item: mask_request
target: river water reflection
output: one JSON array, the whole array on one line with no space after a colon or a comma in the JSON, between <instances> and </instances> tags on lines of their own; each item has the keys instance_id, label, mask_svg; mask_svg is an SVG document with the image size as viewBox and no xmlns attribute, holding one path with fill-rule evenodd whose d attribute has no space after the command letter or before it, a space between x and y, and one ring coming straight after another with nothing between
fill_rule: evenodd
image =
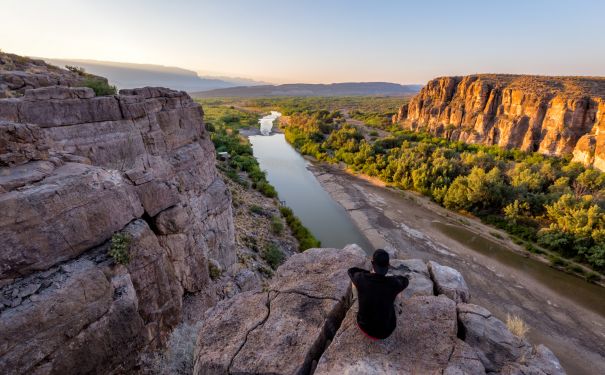
<instances>
[{"instance_id":1,"label":"river water reflection","mask_svg":"<svg viewBox=\"0 0 605 375\"><path fill-rule=\"evenodd\" d=\"M257 135L249 137L254 154L260 165L261 169L266 171L268 181L275 187L278 192L280 200L285 201L302 222L321 242L323 247L331 247L340 248L348 244L355 243L362 247L368 253L372 253L371 245L355 225L343 207L333 200L330 196L321 186L315 177L307 168L308 162L287 143L283 134L274 134L272 135ZM263 123L261 118L261 127Z\"/></svg>"}]
</instances>

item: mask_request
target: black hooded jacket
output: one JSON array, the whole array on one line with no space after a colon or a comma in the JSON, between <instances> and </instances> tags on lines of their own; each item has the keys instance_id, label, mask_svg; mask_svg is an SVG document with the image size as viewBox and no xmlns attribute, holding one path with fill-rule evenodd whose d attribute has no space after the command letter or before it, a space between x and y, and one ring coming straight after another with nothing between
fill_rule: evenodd
<instances>
[{"instance_id":1,"label":"black hooded jacket","mask_svg":"<svg viewBox=\"0 0 605 375\"><path fill-rule=\"evenodd\" d=\"M409 282L408 278L401 276L386 276L375 273L359 268L354 267L348 270L348 274L358 292L358 300L359 308L357 316L357 322L360 328L367 334L378 339L385 339L393 332L396 326L396 318L394 306L394 301L397 295L401 292L408 286Z\"/></svg>"}]
</instances>

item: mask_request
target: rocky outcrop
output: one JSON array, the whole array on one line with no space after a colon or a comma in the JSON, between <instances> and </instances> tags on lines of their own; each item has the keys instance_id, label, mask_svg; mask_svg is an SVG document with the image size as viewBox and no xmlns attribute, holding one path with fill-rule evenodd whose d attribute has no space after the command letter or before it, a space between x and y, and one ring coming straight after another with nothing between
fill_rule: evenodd
<instances>
[{"instance_id":1,"label":"rocky outcrop","mask_svg":"<svg viewBox=\"0 0 605 375\"><path fill-rule=\"evenodd\" d=\"M455 270L430 261L428 265L420 259L392 260L391 273L408 276L411 286L396 299L397 329L387 340L373 341L366 337L356 326L357 303L345 270L353 266L368 266L368 259L358 246L351 245L343 249L313 249L293 256L277 270L276 276L264 290L243 293L222 302L207 312L199 333L195 354L195 374L368 374L372 373L405 374L565 374L556 357L544 345L534 347L522 338L514 336L503 323L483 308L462 301L471 299L464 278Z\"/></svg>"},{"instance_id":2,"label":"rocky outcrop","mask_svg":"<svg viewBox=\"0 0 605 375\"><path fill-rule=\"evenodd\" d=\"M203 124L203 110L185 93L159 88L123 90L117 95L97 97L90 88L53 86L47 84L78 84L54 76L70 72L45 69L43 63L19 72L0 72L0 86L16 81L15 74L26 82L15 97L0 99L0 275L0 372L8 374L32 373L41 374L98 373L129 368L136 352L144 347L153 347L163 342L167 334L181 319L182 295L203 290L209 285L208 262L213 262L226 270L236 261L230 194L215 169L215 151ZM123 265L117 264L107 253L115 233L123 233L129 241L129 261Z\"/></svg>"},{"instance_id":3,"label":"rocky outcrop","mask_svg":"<svg viewBox=\"0 0 605 375\"><path fill-rule=\"evenodd\" d=\"M412 130L424 130L448 139L538 152L549 155L573 154L575 160L605 170L605 82L605 78L593 77L559 77L481 74L462 77L443 77L432 80L407 104L401 107L395 121Z\"/></svg>"},{"instance_id":4,"label":"rocky outcrop","mask_svg":"<svg viewBox=\"0 0 605 375\"><path fill-rule=\"evenodd\" d=\"M89 74L80 74L45 63L43 60L33 59L13 54L0 52L0 98L18 97L23 95L27 90L35 88L54 86L65 86L74 87L81 86L85 76L100 81L107 83L107 79L97 76Z\"/></svg>"},{"instance_id":5,"label":"rocky outcrop","mask_svg":"<svg viewBox=\"0 0 605 375\"><path fill-rule=\"evenodd\" d=\"M259 373L290 374L309 373L325 348L327 341L333 337L350 305L350 283L346 273L348 267L367 266L365 255L359 247L351 246L341 251L336 249L313 249L294 255L277 270L277 274L266 290L242 293L231 299L221 302L204 317L197 341L194 374Z\"/></svg>"}]
</instances>

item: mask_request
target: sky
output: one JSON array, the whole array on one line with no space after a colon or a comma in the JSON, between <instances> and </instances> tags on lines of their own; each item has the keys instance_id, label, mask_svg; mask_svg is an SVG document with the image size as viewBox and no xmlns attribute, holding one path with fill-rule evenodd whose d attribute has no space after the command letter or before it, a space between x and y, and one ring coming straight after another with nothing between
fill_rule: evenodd
<instances>
[{"instance_id":1,"label":"sky","mask_svg":"<svg viewBox=\"0 0 605 375\"><path fill-rule=\"evenodd\" d=\"M344 0L205 0L198 1L168 0L0 0L3 16L0 25L0 50L35 57L90 59L175 66L196 71L203 74L245 77L277 83L296 82L321 83L353 81L385 81L401 83L423 83L437 76L479 73L502 73L605 76L605 0L448 1Z\"/></svg>"}]
</instances>

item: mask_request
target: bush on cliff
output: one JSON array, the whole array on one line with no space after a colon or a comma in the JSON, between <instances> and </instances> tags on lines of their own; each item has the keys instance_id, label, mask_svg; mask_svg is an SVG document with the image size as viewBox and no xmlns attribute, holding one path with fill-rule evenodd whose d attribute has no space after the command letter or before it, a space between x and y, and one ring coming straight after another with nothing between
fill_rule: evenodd
<instances>
[{"instance_id":1,"label":"bush on cliff","mask_svg":"<svg viewBox=\"0 0 605 375\"><path fill-rule=\"evenodd\" d=\"M131 239L129 235L124 233L117 233L112 236L111 241L110 247L108 251L108 255L111 256L116 263L125 265L129 263L130 259L129 249L130 245Z\"/></svg>"},{"instance_id":2,"label":"bush on cliff","mask_svg":"<svg viewBox=\"0 0 605 375\"><path fill-rule=\"evenodd\" d=\"M307 229L289 207L281 206L280 211L282 215L285 219L294 236L299 242L299 251L303 251L307 249L312 248L320 247L321 242L315 238L311 232Z\"/></svg>"},{"instance_id":3,"label":"bush on cliff","mask_svg":"<svg viewBox=\"0 0 605 375\"><path fill-rule=\"evenodd\" d=\"M274 244L268 244L263 250L261 254L262 258L269 264L272 269L275 269L284 261L285 257L281 250Z\"/></svg>"},{"instance_id":4,"label":"bush on cliff","mask_svg":"<svg viewBox=\"0 0 605 375\"><path fill-rule=\"evenodd\" d=\"M108 84L105 80L92 77L88 77L84 79L82 84L84 87L88 87L94 90L96 96L116 95L117 91L116 87Z\"/></svg>"}]
</instances>

